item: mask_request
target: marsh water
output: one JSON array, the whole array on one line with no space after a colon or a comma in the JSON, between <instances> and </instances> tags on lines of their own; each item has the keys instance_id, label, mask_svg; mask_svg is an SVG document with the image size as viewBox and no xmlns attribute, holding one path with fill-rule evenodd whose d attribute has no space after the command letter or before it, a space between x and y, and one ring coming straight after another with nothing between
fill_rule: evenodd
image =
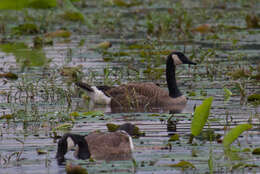
<instances>
[{"instance_id":1,"label":"marsh water","mask_svg":"<svg viewBox=\"0 0 260 174\"><path fill-rule=\"evenodd\" d=\"M57 147L57 136L61 136L66 132L85 134L95 130L107 131L106 123L122 124L130 122L138 126L145 136L133 139L134 145L133 160L125 161L96 161L75 159L72 151L66 155L67 163L78 164L87 169L88 173L197 173L233 173L260 173L260 159L258 155L253 155L252 150L260 146L259 122L260 114L259 103L248 102L247 96L260 93L260 11L260 2L256 0L248 1L213 1L207 0L195 1L156 1L150 0L140 1L136 0L128 1L86 1L82 0L73 3L91 24L85 24L80 21L67 21L62 14L71 9L63 5L50 9L0 10L0 73L13 72L19 79L0 78L0 174L34 174L55 174L66 173L64 165L58 166L55 158ZM134 109L115 113L108 107L98 106L89 106L88 99L73 83L74 74L93 85L118 85L129 82L154 82L167 90L165 75L165 61L168 54L174 50L183 52L198 65L193 66L179 65L176 72L179 89L189 100L183 112L175 113L159 108L153 112L144 110L141 112ZM203 100L210 96L214 97L210 114L205 130L210 129L223 137L230 128L243 123L250 123L254 126L250 131L244 132L233 144L233 149L229 154L225 153L221 142L204 138L195 138L194 144L188 144L192 117L195 107L201 104ZM35 48L34 38L39 35L43 40L47 38L47 34L59 30L69 31L70 37L51 37L52 44L44 44L39 48ZM176 123L176 133L180 136L178 141L168 142L171 132L167 131L167 120L171 117ZM15 27L25 23L34 23L38 28L34 34ZM190 162L193 166L173 166L183 160ZM213 167L209 167L209 161L213 162ZM231 95L226 90L232 91Z\"/></svg>"}]
</instances>

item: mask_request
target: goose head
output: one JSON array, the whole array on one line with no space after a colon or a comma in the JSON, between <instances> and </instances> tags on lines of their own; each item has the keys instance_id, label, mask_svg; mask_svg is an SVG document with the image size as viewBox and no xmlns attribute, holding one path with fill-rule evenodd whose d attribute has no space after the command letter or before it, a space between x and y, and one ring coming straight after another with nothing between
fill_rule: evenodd
<instances>
[{"instance_id":1,"label":"goose head","mask_svg":"<svg viewBox=\"0 0 260 174\"><path fill-rule=\"evenodd\" d=\"M169 55L169 59L170 58L173 60L174 64L174 65L187 64L196 65L196 63L195 63L190 60L181 52L173 52Z\"/></svg>"},{"instance_id":2,"label":"goose head","mask_svg":"<svg viewBox=\"0 0 260 174\"><path fill-rule=\"evenodd\" d=\"M86 159L90 157L90 153L89 150L88 145L84 137L85 136L73 134L67 133L59 140L58 144L58 148L56 156L58 163L59 164L60 164L65 161L65 154L72 149L76 148L76 152L75 150L74 156L81 159Z\"/></svg>"}]
</instances>

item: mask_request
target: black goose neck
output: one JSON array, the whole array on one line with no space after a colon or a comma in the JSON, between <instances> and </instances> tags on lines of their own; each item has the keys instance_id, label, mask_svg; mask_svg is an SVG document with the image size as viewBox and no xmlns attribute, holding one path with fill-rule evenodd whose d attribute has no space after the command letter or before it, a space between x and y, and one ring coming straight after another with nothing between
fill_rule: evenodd
<instances>
[{"instance_id":1,"label":"black goose neck","mask_svg":"<svg viewBox=\"0 0 260 174\"><path fill-rule=\"evenodd\" d=\"M181 96L182 95L177 86L175 74L175 70L176 68L173 60L170 54L167 59L166 66L166 78L169 92L169 96L173 98L176 98Z\"/></svg>"}]
</instances>

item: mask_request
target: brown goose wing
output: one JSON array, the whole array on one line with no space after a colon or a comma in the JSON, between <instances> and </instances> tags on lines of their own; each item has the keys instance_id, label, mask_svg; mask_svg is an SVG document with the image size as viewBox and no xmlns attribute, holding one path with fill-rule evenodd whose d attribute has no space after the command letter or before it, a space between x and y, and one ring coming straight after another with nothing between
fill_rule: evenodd
<instances>
[{"instance_id":1,"label":"brown goose wing","mask_svg":"<svg viewBox=\"0 0 260 174\"><path fill-rule=\"evenodd\" d=\"M92 157L96 159L101 159L106 160L113 159L122 159L129 158L131 155L131 149L128 135L126 133L120 132L106 132L108 133L100 132L93 132L84 138L87 140L87 141L91 156Z\"/></svg>"},{"instance_id":2,"label":"brown goose wing","mask_svg":"<svg viewBox=\"0 0 260 174\"><path fill-rule=\"evenodd\" d=\"M169 95L167 91L161 88L155 84L150 82L145 82L147 83L131 83L112 88L111 89L106 91L114 100L114 103L121 103L117 106L123 105L124 106L130 103L133 104L133 103L139 105L145 105L149 104L150 105L154 105L158 103L159 98ZM112 104L113 106L113 101Z\"/></svg>"}]
</instances>

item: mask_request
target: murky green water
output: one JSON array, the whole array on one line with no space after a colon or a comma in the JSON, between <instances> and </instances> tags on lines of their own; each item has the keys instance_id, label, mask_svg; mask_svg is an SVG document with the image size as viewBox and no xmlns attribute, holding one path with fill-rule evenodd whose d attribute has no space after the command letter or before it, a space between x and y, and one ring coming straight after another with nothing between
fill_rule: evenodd
<instances>
[{"instance_id":1,"label":"murky green water","mask_svg":"<svg viewBox=\"0 0 260 174\"><path fill-rule=\"evenodd\" d=\"M155 1L147 0L130 7L120 7L113 1L81 1L74 5L94 24L92 29L79 22L68 22L59 16L67 8L63 7L51 10L0 11L0 29L0 49L0 73L11 72L18 74L18 80L0 79L0 115L12 114L12 119L0 118L0 174L27 173L66 173L64 166L58 166L55 157L57 145L53 137L53 128L63 123L72 123L73 127L69 132L85 134L97 129L106 130L106 123L115 123L119 124L129 122L136 124L147 135L134 140L135 149L133 153L137 166L131 161L117 161L106 163L102 161L93 162L76 160L71 153L67 154L68 161L86 167L89 173L205 173L209 172L208 162L211 150L213 155L214 173L258 173L259 167L246 167L241 165L238 169L231 170L237 163L260 165L260 157L251 154L252 149L260 146L259 127L260 108L247 102L247 96L256 93L260 93L259 79L253 78L259 74L260 54L260 26L250 27L245 20L247 15L255 15L259 17L260 2L256 1L187 1L180 3L176 1ZM195 67L182 65L177 68L177 77L179 88L190 99L182 113L176 114L177 124L177 132L180 136L180 141L171 142L172 150L168 149L167 119L171 116L167 110L157 110L156 114L131 111L127 113L111 113L110 108L98 107L90 108L79 95L69 76L62 76L62 67L76 67L83 72L82 76L91 84L97 84L116 85L132 81L151 81L159 84L166 89L166 84L164 72L166 55L173 50L181 51L198 63ZM250 148L250 152L236 151L229 155L225 154L221 143L195 140L195 145L187 144L190 132L190 125L194 106L199 104L208 96L214 96L208 127L214 129L215 133L223 135L229 128L242 123L252 123L253 129L243 134L233 145L240 150ZM31 49L35 34L19 35L14 34L12 28L24 23L35 23L40 29L39 36L45 37L44 33L64 29L71 31L71 36L67 38L53 38L53 45L46 45L39 49ZM167 165L177 163L181 160L190 161L196 168L183 171L179 168L168 167ZM69 113L76 112L81 113L95 110L101 111L105 114L94 117L74 117ZM2 48L8 42L21 42L27 45L9 52ZM105 41L112 42L112 47L103 50L97 45ZM231 77L233 72L243 69L244 76L237 79ZM228 88L233 94L228 101L224 101L225 95L224 87ZM39 62L38 57L44 66L31 66L34 62ZM37 149L43 150L47 154L37 155ZM58 135L63 135L65 131L58 130ZM199 28L204 24L208 24L209 28L205 27ZM33 59L23 59L24 55L30 57Z\"/></svg>"}]
</instances>

